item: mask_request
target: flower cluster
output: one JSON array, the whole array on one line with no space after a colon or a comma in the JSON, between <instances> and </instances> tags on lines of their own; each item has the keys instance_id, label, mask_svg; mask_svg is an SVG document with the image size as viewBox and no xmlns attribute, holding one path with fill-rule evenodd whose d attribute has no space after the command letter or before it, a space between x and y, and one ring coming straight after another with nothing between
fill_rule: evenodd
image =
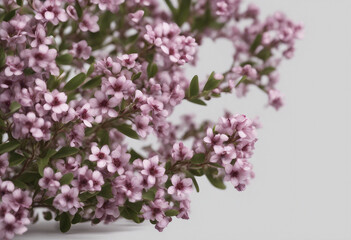
<instances>
[{"instance_id":1,"label":"flower cluster","mask_svg":"<svg viewBox=\"0 0 351 240\"><path fill-rule=\"evenodd\" d=\"M124 218L139 223L148 220L160 232L175 218L188 219L190 215L190 193L194 189L199 192L198 177L205 176L214 187L225 189L227 180L239 191L243 191L254 175L250 161L253 154L258 123L249 119L244 115L232 115L228 113L215 124L207 121L199 125L188 116L184 116L182 124L174 124L168 120L175 107L186 100L203 106L213 97L235 91L238 96L244 96L252 85L267 93L269 105L279 109L283 104L282 94L275 88L279 77L277 70L280 62L293 56L296 40L302 37L302 25L294 23L280 12L261 21L259 17L259 8L253 5L244 6L240 0L179 0L177 6L170 1L165 1L169 9L163 9L160 0L28 0L18 1L8 0L0 2L0 238L7 240L26 231L28 225L38 219L38 208L44 208L43 219L60 221L61 232L67 232L73 223L88 222L93 224L108 223ZM225 38L232 42L235 49L232 66L224 73L213 73L201 82L197 76L190 79L185 75L185 66L197 62L197 51L204 38ZM143 140L152 135L158 139L151 145L145 146L141 152L135 151L127 138Z\"/></svg>"}]
</instances>

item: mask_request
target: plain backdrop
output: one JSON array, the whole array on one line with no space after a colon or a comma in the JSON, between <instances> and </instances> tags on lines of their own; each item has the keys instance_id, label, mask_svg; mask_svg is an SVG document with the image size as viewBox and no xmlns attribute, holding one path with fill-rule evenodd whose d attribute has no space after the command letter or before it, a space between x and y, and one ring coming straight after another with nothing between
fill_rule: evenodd
<instances>
[{"instance_id":1,"label":"plain backdrop","mask_svg":"<svg viewBox=\"0 0 351 240\"><path fill-rule=\"evenodd\" d=\"M208 118L216 121L226 109L234 113L244 113L251 117L260 116L263 127L259 132L259 139L253 160L256 177L246 191L240 193L228 186L226 191L216 190L204 179L199 179L201 192L192 194L192 210L190 220L174 220L163 233L159 233L148 223L137 225L124 221L107 226L92 227L88 225L74 226L71 232L65 235L59 234L55 223L45 223L34 225L26 235L16 239L105 239L137 240L144 239L185 239L296 240L351 240L351 166L350 162L351 136L350 76L351 62L351 0L250 0L262 8L262 17L279 9L285 12L294 20L304 22L306 28L305 39L298 43L295 59L285 62L280 69L281 81L278 88L285 94L286 106L278 112L270 108L266 108L267 97L257 89L253 89L245 99L239 99L232 95L226 95L209 103L207 108L191 104L184 104L176 109L173 119L177 121L180 115L187 112L196 112L198 121ZM212 42L206 41L200 51L200 63L196 68L188 70L189 76L196 74L205 77L210 71L226 71L231 62L232 45L225 41Z\"/></svg>"}]
</instances>

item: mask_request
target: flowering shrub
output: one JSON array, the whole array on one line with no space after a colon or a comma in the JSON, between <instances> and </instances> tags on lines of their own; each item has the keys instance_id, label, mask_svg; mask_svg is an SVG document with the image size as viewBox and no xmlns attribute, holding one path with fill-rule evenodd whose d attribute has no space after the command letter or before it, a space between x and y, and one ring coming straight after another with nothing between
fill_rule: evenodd
<instances>
[{"instance_id":1,"label":"flowering shrub","mask_svg":"<svg viewBox=\"0 0 351 240\"><path fill-rule=\"evenodd\" d=\"M189 193L194 189L199 190L196 178L205 175L216 188L224 189L228 181L239 191L243 191L254 175L250 161L256 140L257 123L240 114L234 115L228 113L216 123L205 122L197 126L189 116L184 116L182 125L171 124L168 119L175 107L185 100L205 106L207 101L224 93L234 92L239 96L244 96L251 86L256 86L268 95L268 104L278 109L283 105L282 95L275 87L279 77L276 69L282 60L293 56L295 40L302 37L302 26L291 21L282 13L276 13L262 21L259 17L259 9L254 5L243 5L240 0L179 0L177 4L169 0L164 1L166 7L161 7L160 0L1 0L0 5L0 175L0 239L11 239L17 234L24 234L29 224L37 221L38 215L35 209L44 207L43 219L60 221L61 232L67 232L73 224L82 222L109 223L123 217L138 223L148 220L161 232L174 217L188 219L190 207ZM204 38L225 38L232 42L236 51L230 69L224 73L213 73L200 82L196 75L191 81L184 75L185 64L196 65L198 47ZM124 138L145 139L151 134L156 136L158 144L145 147L143 153L137 153ZM192 146L185 146L184 140L192 141Z\"/></svg>"}]
</instances>

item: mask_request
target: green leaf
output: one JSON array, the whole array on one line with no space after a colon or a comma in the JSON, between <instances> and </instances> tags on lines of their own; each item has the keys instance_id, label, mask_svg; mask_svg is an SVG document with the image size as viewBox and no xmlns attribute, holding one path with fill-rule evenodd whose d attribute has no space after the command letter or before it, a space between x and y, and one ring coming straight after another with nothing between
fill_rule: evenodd
<instances>
[{"instance_id":1,"label":"green leaf","mask_svg":"<svg viewBox=\"0 0 351 240\"><path fill-rule=\"evenodd\" d=\"M151 189L149 191L145 192L143 192L143 196L142 194L143 199L149 201L153 201L155 198L155 191Z\"/></svg>"},{"instance_id":2,"label":"green leaf","mask_svg":"<svg viewBox=\"0 0 351 240\"><path fill-rule=\"evenodd\" d=\"M40 158L39 158L37 162L38 166L38 171L41 176L43 176L43 172L45 167L48 165L49 161L49 159L57 152L53 149L49 149L45 156L46 157Z\"/></svg>"},{"instance_id":3,"label":"green leaf","mask_svg":"<svg viewBox=\"0 0 351 240\"><path fill-rule=\"evenodd\" d=\"M9 142L1 144L0 147L0 155L4 153L9 152L14 150L20 146L20 143L16 141L9 141Z\"/></svg>"},{"instance_id":4,"label":"green leaf","mask_svg":"<svg viewBox=\"0 0 351 240\"><path fill-rule=\"evenodd\" d=\"M213 176L219 172L215 169L211 168L210 167L206 173L206 176L211 184L215 187L222 190L226 189L226 186L223 181L223 177L217 177Z\"/></svg>"},{"instance_id":5,"label":"green leaf","mask_svg":"<svg viewBox=\"0 0 351 240\"><path fill-rule=\"evenodd\" d=\"M195 169L189 169L189 172L195 176L203 176L204 174L204 170L202 167L201 169L197 168Z\"/></svg>"},{"instance_id":6,"label":"green leaf","mask_svg":"<svg viewBox=\"0 0 351 240\"><path fill-rule=\"evenodd\" d=\"M70 54L62 54L64 55L57 56L56 59L56 63L60 65L69 65L71 64L73 60L73 56Z\"/></svg>"},{"instance_id":7,"label":"green leaf","mask_svg":"<svg viewBox=\"0 0 351 240\"><path fill-rule=\"evenodd\" d=\"M265 68L259 73L262 75L268 75L276 70L276 68L270 66Z\"/></svg>"},{"instance_id":8,"label":"green leaf","mask_svg":"<svg viewBox=\"0 0 351 240\"><path fill-rule=\"evenodd\" d=\"M66 84L63 89L65 91L69 91L74 90L80 86L84 81L86 77L86 75L84 73L80 73L74 77L68 82Z\"/></svg>"},{"instance_id":9,"label":"green leaf","mask_svg":"<svg viewBox=\"0 0 351 240\"><path fill-rule=\"evenodd\" d=\"M63 175L61 179L60 180L60 184L63 185L69 185L73 179L74 177L73 173L68 173L64 175Z\"/></svg>"},{"instance_id":10,"label":"green leaf","mask_svg":"<svg viewBox=\"0 0 351 240\"><path fill-rule=\"evenodd\" d=\"M258 34L253 42L250 47L250 52L253 53L254 53L257 48L261 43L262 39L262 34Z\"/></svg>"},{"instance_id":11,"label":"green leaf","mask_svg":"<svg viewBox=\"0 0 351 240\"><path fill-rule=\"evenodd\" d=\"M192 173L188 171L186 171L186 177L188 177L192 179L194 186L197 192L198 192L200 191L198 183L196 179Z\"/></svg>"},{"instance_id":12,"label":"green leaf","mask_svg":"<svg viewBox=\"0 0 351 240\"><path fill-rule=\"evenodd\" d=\"M196 74L191 81L189 89L190 95L190 97L193 97L198 95L199 93L199 82L198 77Z\"/></svg>"},{"instance_id":13,"label":"green leaf","mask_svg":"<svg viewBox=\"0 0 351 240\"><path fill-rule=\"evenodd\" d=\"M136 223L141 223L141 220L138 216L142 207L143 203L142 201L133 203L126 201L125 206L120 208L120 215L127 219L132 220Z\"/></svg>"},{"instance_id":14,"label":"green leaf","mask_svg":"<svg viewBox=\"0 0 351 240\"><path fill-rule=\"evenodd\" d=\"M113 197L111 184L109 183L105 183L102 187L101 191L98 194L98 196L104 197L105 199L109 199Z\"/></svg>"},{"instance_id":15,"label":"green leaf","mask_svg":"<svg viewBox=\"0 0 351 240\"><path fill-rule=\"evenodd\" d=\"M10 108L10 114L17 112L21 107L21 105L17 102L15 101L11 103Z\"/></svg>"},{"instance_id":16,"label":"green leaf","mask_svg":"<svg viewBox=\"0 0 351 240\"><path fill-rule=\"evenodd\" d=\"M12 181L16 188L25 189L27 188L27 185L23 182L17 179L16 179L12 180Z\"/></svg>"},{"instance_id":17,"label":"green leaf","mask_svg":"<svg viewBox=\"0 0 351 240\"><path fill-rule=\"evenodd\" d=\"M72 224L76 224L80 222L81 222L82 218L82 216L78 213L76 213L72 220Z\"/></svg>"},{"instance_id":18,"label":"green leaf","mask_svg":"<svg viewBox=\"0 0 351 240\"><path fill-rule=\"evenodd\" d=\"M18 9L14 9L4 15L6 16L3 17L3 21L7 22L11 20L15 15L17 10L19 9L17 8Z\"/></svg>"},{"instance_id":19,"label":"green leaf","mask_svg":"<svg viewBox=\"0 0 351 240\"><path fill-rule=\"evenodd\" d=\"M32 75L36 72L31 68L25 68L23 72L26 76Z\"/></svg>"},{"instance_id":20,"label":"green leaf","mask_svg":"<svg viewBox=\"0 0 351 240\"><path fill-rule=\"evenodd\" d=\"M154 77L157 73L158 72L158 68L156 64L154 63L149 63L148 67L147 68L147 73L149 78L150 78Z\"/></svg>"},{"instance_id":21,"label":"green leaf","mask_svg":"<svg viewBox=\"0 0 351 240\"><path fill-rule=\"evenodd\" d=\"M239 86L240 84L245 82L247 78L247 77L245 74L235 86L235 88Z\"/></svg>"},{"instance_id":22,"label":"green leaf","mask_svg":"<svg viewBox=\"0 0 351 240\"><path fill-rule=\"evenodd\" d=\"M76 0L75 1L75 8L79 19L80 18L82 17L82 13L83 13L82 9L78 1Z\"/></svg>"},{"instance_id":23,"label":"green leaf","mask_svg":"<svg viewBox=\"0 0 351 240\"><path fill-rule=\"evenodd\" d=\"M80 194L79 197L82 202L84 202L89 199L97 195L99 192L92 192L94 193L88 192L84 192Z\"/></svg>"},{"instance_id":24,"label":"green leaf","mask_svg":"<svg viewBox=\"0 0 351 240\"><path fill-rule=\"evenodd\" d=\"M185 21L189 18L190 14L191 0L179 0L179 7L177 12L176 19L175 18L176 23L180 26L182 26Z\"/></svg>"},{"instance_id":25,"label":"green leaf","mask_svg":"<svg viewBox=\"0 0 351 240\"><path fill-rule=\"evenodd\" d=\"M71 222L69 214L65 212L63 212L60 216L60 231L63 233L65 233L69 231L71 227Z\"/></svg>"},{"instance_id":26,"label":"green leaf","mask_svg":"<svg viewBox=\"0 0 351 240\"><path fill-rule=\"evenodd\" d=\"M9 162L9 166L11 167L16 166L22 163L26 158L23 156L14 152L12 152L10 153Z\"/></svg>"},{"instance_id":27,"label":"green leaf","mask_svg":"<svg viewBox=\"0 0 351 240\"><path fill-rule=\"evenodd\" d=\"M130 151L131 159L130 157L130 162L131 164L134 160L139 159L144 159L144 157L142 156L133 149L131 149Z\"/></svg>"},{"instance_id":28,"label":"green leaf","mask_svg":"<svg viewBox=\"0 0 351 240\"><path fill-rule=\"evenodd\" d=\"M139 135L132 129L130 125L126 124L122 124L122 125L116 127L118 131L119 131L125 135L131 138L135 139L139 139Z\"/></svg>"},{"instance_id":29,"label":"green leaf","mask_svg":"<svg viewBox=\"0 0 351 240\"><path fill-rule=\"evenodd\" d=\"M94 72L95 67L94 63L92 63L89 68L86 75L89 76Z\"/></svg>"},{"instance_id":30,"label":"green leaf","mask_svg":"<svg viewBox=\"0 0 351 240\"><path fill-rule=\"evenodd\" d=\"M23 173L16 179L19 180L28 185L32 185L37 184L37 182L41 177L41 175L36 172L25 172Z\"/></svg>"},{"instance_id":31,"label":"green leaf","mask_svg":"<svg viewBox=\"0 0 351 240\"><path fill-rule=\"evenodd\" d=\"M206 106L208 105L202 100L198 99L188 99L188 101L199 105Z\"/></svg>"},{"instance_id":32,"label":"green leaf","mask_svg":"<svg viewBox=\"0 0 351 240\"><path fill-rule=\"evenodd\" d=\"M23 0L16 0L17 5L22 6L23 4Z\"/></svg>"},{"instance_id":33,"label":"green leaf","mask_svg":"<svg viewBox=\"0 0 351 240\"><path fill-rule=\"evenodd\" d=\"M272 53L271 55L271 50L269 48L265 48L261 50L256 56L264 61L268 60L271 57Z\"/></svg>"},{"instance_id":34,"label":"green leaf","mask_svg":"<svg viewBox=\"0 0 351 240\"><path fill-rule=\"evenodd\" d=\"M97 136L99 139L99 146L109 145L109 134L107 130L105 129L101 129L97 132Z\"/></svg>"},{"instance_id":35,"label":"green leaf","mask_svg":"<svg viewBox=\"0 0 351 240\"><path fill-rule=\"evenodd\" d=\"M203 153L200 153L196 154L192 157L190 161L192 162L190 163L199 164L200 164L204 162L205 160L205 154Z\"/></svg>"},{"instance_id":36,"label":"green leaf","mask_svg":"<svg viewBox=\"0 0 351 240\"><path fill-rule=\"evenodd\" d=\"M203 91L209 91L214 89L217 88L221 81L220 80L216 80L214 77L214 74L216 73L212 72L209 78L204 87Z\"/></svg>"},{"instance_id":37,"label":"green leaf","mask_svg":"<svg viewBox=\"0 0 351 240\"><path fill-rule=\"evenodd\" d=\"M53 159L58 159L63 158L77 154L79 151L79 149L71 147L62 147L57 153L52 156Z\"/></svg>"},{"instance_id":38,"label":"green leaf","mask_svg":"<svg viewBox=\"0 0 351 240\"><path fill-rule=\"evenodd\" d=\"M45 211L47 212L43 212L43 216L45 220L49 221L52 220L53 217L51 211Z\"/></svg>"},{"instance_id":39,"label":"green leaf","mask_svg":"<svg viewBox=\"0 0 351 240\"><path fill-rule=\"evenodd\" d=\"M0 48L0 68L1 68L5 65L6 61L6 56L5 51L1 46Z\"/></svg>"},{"instance_id":40,"label":"green leaf","mask_svg":"<svg viewBox=\"0 0 351 240\"><path fill-rule=\"evenodd\" d=\"M101 76L97 76L93 78L87 82L81 87L84 89L91 89L97 87L101 85Z\"/></svg>"},{"instance_id":41,"label":"green leaf","mask_svg":"<svg viewBox=\"0 0 351 240\"><path fill-rule=\"evenodd\" d=\"M130 80L134 81L140 78L140 77L142 73L140 72L132 75L132 79Z\"/></svg>"},{"instance_id":42,"label":"green leaf","mask_svg":"<svg viewBox=\"0 0 351 240\"><path fill-rule=\"evenodd\" d=\"M167 210L165 213L165 215L170 217L175 216L177 216L179 213L179 211L175 209L169 209L171 210Z\"/></svg>"}]
</instances>

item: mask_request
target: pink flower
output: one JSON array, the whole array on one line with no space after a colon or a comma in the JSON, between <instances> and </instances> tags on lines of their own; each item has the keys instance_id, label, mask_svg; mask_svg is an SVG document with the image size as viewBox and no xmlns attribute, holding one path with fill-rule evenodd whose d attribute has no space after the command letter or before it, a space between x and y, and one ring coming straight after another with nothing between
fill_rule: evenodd
<instances>
[{"instance_id":1,"label":"pink flower","mask_svg":"<svg viewBox=\"0 0 351 240\"><path fill-rule=\"evenodd\" d=\"M47 37L45 28L42 24L38 24L35 31L34 35L34 39L31 43L31 47L35 48L41 45L48 45L52 44L53 40L51 36L49 37Z\"/></svg>"},{"instance_id":2,"label":"pink flower","mask_svg":"<svg viewBox=\"0 0 351 240\"><path fill-rule=\"evenodd\" d=\"M133 22L136 23L138 23L144 15L144 11L143 10L139 10L134 13L132 13L128 14L129 19Z\"/></svg>"},{"instance_id":3,"label":"pink flower","mask_svg":"<svg viewBox=\"0 0 351 240\"><path fill-rule=\"evenodd\" d=\"M86 103L77 111L78 117L83 121L84 125L88 127L92 127L92 123L94 120L93 116L92 118L93 113L89 103Z\"/></svg>"},{"instance_id":4,"label":"pink flower","mask_svg":"<svg viewBox=\"0 0 351 240\"><path fill-rule=\"evenodd\" d=\"M124 173L124 175L119 176L115 179L114 183L118 192L124 194L128 198L130 202L134 202L138 201L142 199L142 185L141 187L142 178L139 174L135 174L131 171L128 171Z\"/></svg>"},{"instance_id":5,"label":"pink flower","mask_svg":"<svg viewBox=\"0 0 351 240\"><path fill-rule=\"evenodd\" d=\"M84 204L80 202L78 196L79 192L77 188L71 188L67 185L65 185L61 187L61 193L57 195L54 199L53 204L54 207L59 210L64 212L68 212L72 215L74 215L78 210L80 208L84 206Z\"/></svg>"},{"instance_id":6,"label":"pink flower","mask_svg":"<svg viewBox=\"0 0 351 240\"><path fill-rule=\"evenodd\" d=\"M96 206L95 214L95 218L97 218L105 223L108 223L116 220L120 215L119 209L115 199L109 199L107 200L102 197L98 196L97 199L98 202Z\"/></svg>"},{"instance_id":7,"label":"pink flower","mask_svg":"<svg viewBox=\"0 0 351 240\"><path fill-rule=\"evenodd\" d=\"M125 54L120 57L119 58L122 63L122 66L127 67L125 68L130 69L134 67L136 63L136 61L134 61L138 58L138 54L134 53L132 54Z\"/></svg>"},{"instance_id":8,"label":"pink flower","mask_svg":"<svg viewBox=\"0 0 351 240\"><path fill-rule=\"evenodd\" d=\"M77 43L74 42L72 45L72 50L71 48L70 52L73 56L77 58L81 58L85 60L89 59L90 55L91 55L91 51L92 49L85 40L82 40Z\"/></svg>"},{"instance_id":9,"label":"pink flower","mask_svg":"<svg viewBox=\"0 0 351 240\"><path fill-rule=\"evenodd\" d=\"M7 194L2 197L2 202L6 203L12 210L17 211L21 208L28 208L31 206L32 202L32 198L29 197L29 192L25 191L20 190L22 189L15 189L11 194Z\"/></svg>"},{"instance_id":10,"label":"pink flower","mask_svg":"<svg viewBox=\"0 0 351 240\"><path fill-rule=\"evenodd\" d=\"M214 154L211 156L210 161L211 162L217 163L221 163L224 165L229 164L232 160L236 158L236 154L235 149L233 145L221 146L220 146L217 145L213 147L214 151Z\"/></svg>"},{"instance_id":11,"label":"pink flower","mask_svg":"<svg viewBox=\"0 0 351 240\"><path fill-rule=\"evenodd\" d=\"M111 160L107 165L107 170L112 173L116 173L116 172L120 175L124 173L128 163L131 156L130 154L125 151L127 151L127 147L125 146L120 146L119 144L115 150L111 152Z\"/></svg>"},{"instance_id":12,"label":"pink flower","mask_svg":"<svg viewBox=\"0 0 351 240\"><path fill-rule=\"evenodd\" d=\"M237 159L236 163L233 165L229 164L225 166L225 172L226 174L224 178L225 181L230 181L233 185L238 191L243 191L248 183L250 179L254 177L254 175L252 171L252 166L246 161L241 159Z\"/></svg>"},{"instance_id":13,"label":"pink flower","mask_svg":"<svg viewBox=\"0 0 351 240\"><path fill-rule=\"evenodd\" d=\"M102 174L100 171L96 171L98 170L93 171L86 166L82 166L84 167L79 168L77 172L77 179L72 180L72 186L76 187L81 191L87 191L92 192L101 191L101 188L104 183L104 179Z\"/></svg>"},{"instance_id":14,"label":"pink flower","mask_svg":"<svg viewBox=\"0 0 351 240\"><path fill-rule=\"evenodd\" d=\"M176 200L183 200L187 199L192 190L192 182L191 178L183 178L183 179L178 175L173 175L171 179L171 181L173 185L168 188L168 193L172 195Z\"/></svg>"},{"instance_id":15,"label":"pink flower","mask_svg":"<svg viewBox=\"0 0 351 240\"><path fill-rule=\"evenodd\" d=\"M22 235L25 231L26 233L27 229L24 225L17 221L16 220L15 216L10 213L6 213L3 219L1 220L0 218L0 238L6 240L13 239L15 235L15 234Z\"/></svg>"},{"instance_id":16,"label":"pink flower","mask_svg":"<svg viewBox=\"0 0 351 240\"><path fill-rule=\"evenodd\" d=\"M269 105L273 106L276 110L279 110L284 104L283 97L279 90L270 89L268 93L269 101Z\"/></svg>"},{"instance_id":17,"label":"pink flower","mask_svg":"<svg viewBox=\"0 0 351 240\"><path fill-rule=\"evenodd\" d=\"M86 12L84 14L83 12L83 17L80 23L79 24L79 28L84 32L89 31L95 33L93 32L98 32L100 29L98 24L97 24L99 17L95 15L93 16L90 14Z\"/></svg>"},{"instance_id":18,"label":"pink flower","mask_svg":"<svg viewBox=\"0 0 351 240\"><path fill-rule=\"evenodd\" d=\"M15 56L8 56L6 59L6 63L7 67L6 67L4 72L6 76L10 77L14 75L17 76L21 75L23 72L24 63L19 57Z\"/></svg>"},{"instance_id":19,"label":"pink flower","mask_svg":"<svg viewBox=\"0 0 351 240\"><path fill-rule=\"evenodd\" d=\"M144 169L140 173L146 176L147 176L147 180L149 185L155 185L156 181L157 178L161 178L164 174L166 169L160 166L159 165L159 159L157 155L149 159L143 160L143 165Z\"/></svg>"},{"instance_id":20,"label":"pink flower","mask_svg":"<svg viewBox=\"0 0 351 240\"><path fill-rule=\"evenodd\" d=\"M60 184L59 180L61 179L62 175L60 172L54 173L53 169L49 167L46 167L44 170L44 174L43 178L40 179L38 183L41 188L46 189L50 192L50 195L55 194L58 190L60 186Z\"/></svg>"},{"instance_id":21,"label":"pink flower","mask_svg":"<svg viewBox=\"0 0 351 240\"><path fill-rule=\"evenodd\" d=\"M148 134L150 130L149 124L150 122L150 118L149 116L139 115L140 116L136 116L135 121L133 127L133 129L137 132L140 137L145 138Z\"/></svg>"},{"instance_id":22,"label":"pink flower","mask_svg":"<svg viewBox=\"0 0 351 240\"><path fill-rule=\"evenodd\" d=\"M67 98L66 94L55 89L53 92L44 94L44 98L46 102L43 107L44 107L45 110L51 110L55 113L60 114L64 112L67 112L69 108L67 104L66 105Z\"/></svg>"},{"instance_id":23,"label":"pink flower","mask_svg":"<svg viewBox=\"0 0 351 240\"><path fill-rule=\"evenodd\" d=\"M116 110L113 109L121 102L122 98L119 99L115 97L108 98L106 94L101 91L96 91L94 95L96 97L89 100L89 102L92 109L93 107L94 115L96 116L95 121L98 123L102 122L103 117L107 115L109 117L113 118L118 116L118 114Z\"/></svg>"},{"instance_id":24,"label":"pink flower","mask_svg":"<svg viewBox=\"0 0 351 240\"><path fill-rule=\"evenodd\" d=\"M188 160L192 158L193 156L193 151L189 149L181 142L180 142L173 145L172 156L173 160L178 161Z\"/></svg>"},{"instance_id":25,"label":"pink flower","mask_svg":"<svg viewBox=\"0 0 351 240\"><path fill-rule=\"evenodd\" d=\"M95 162L97 162L97 166L100 168L102 168L106 166L111 160L110 154L110 150L108 146L106 145L105 145L100 149L96 146L92 146L91 149L92 154L90 155L89 156L89 160Z\"/></svg>"},{"instance_id":26,"label":"pink flower","mask_svg":"<svg viewBox=\"0 0 351 240\"><path fill-rule=\"evenodd\" d=\"M142 212L144 218L148 220L156 221L160 221L161 222L165 217L165 211L169 209L169 203L162 198L158 198L153 201L148 204L150 205L143 205L141 212Z\"/></svg>"},{"instance_id":27,"label":"pink flower","mask_svg":"<svg viewBox=\"0 0 351 240\"><path fill-rule=\"evenodd\" d=\"M50 21L52 24L56 25L60 22L58 21L64 22L68 20L68 16L64 10L61 6L62 1L58 0L48 0L46 1L41 3L37 8L38 9L35 18L44 22ZM37 5L41 1L36 1Z\"/></svg>"},{"instance_id":28,"label":"pink flower","mask_svg":"<svg viewBox=\"0 0 351 240\"><path fill-rule=\"evenodd\" d=\"M204 142L211 146L220 145L221 145L229 139L227 135L223 134L216 134L215 136L213 129L209 128L207 130L207 135L204 139Z\"/></svg>"},{"instance_id":29,"label":"pink flower","mask_svg":"<svg viewBox=\"0 0 351 240\"><path fill-rule=\"evenodd\" d=\"M47 71L50 71L50 73L56 76L60 75L59 74L59 70L56 64L55 59L57 55L57 53L56 49L51 48L51 49L46 45L41 44L36 48L29 49L25 49L21 54L21 57L28 59L28 66L32 68L35 72L41 72L43 69Z\"/></svg>"},{"instance_id":30,"label":"pink flower","mask_svg":"<svg viewBox=\"0 0 351 240\"><path fill-rule=\"evenodd\" d=\"M69 17L70 17L74 20L77 21L78 19L78 15L76 9L75 10L74 6L70 5L68 7L67 5L66 11Z\"/></svg>"}]
</instances>

